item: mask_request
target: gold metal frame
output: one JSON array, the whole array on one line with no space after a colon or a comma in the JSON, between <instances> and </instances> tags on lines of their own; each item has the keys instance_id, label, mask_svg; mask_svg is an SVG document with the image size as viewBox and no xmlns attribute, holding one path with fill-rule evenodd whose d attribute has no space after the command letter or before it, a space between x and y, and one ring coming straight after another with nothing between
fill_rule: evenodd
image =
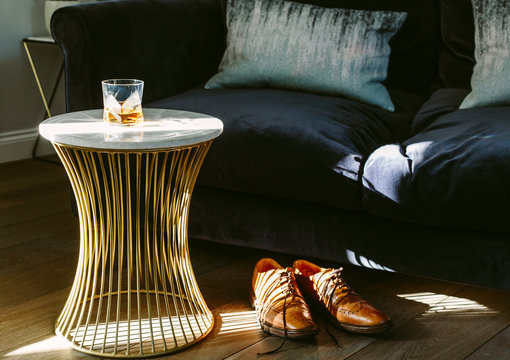
<instances>
[{"instance_id":1,"label":"gold metal frame","mask_svg":"<svg viewBox=\"0 0 510 360\"><path fill-rule=\"evenodd\" d=\"M56 333L70 342L74 348L88 354L117 358L154 356L180 350L204 338L212 330L214 319L199 290L190 261L187 236L188 211L192 192L199 170L212 141L192 146L158 151L124 152L107 152L53 144L67 172L77 201L80 223L80 253L74 282L68 299L56 323Z\"/></svg>"},{"instance_id":2,"label":"gold metal frame","mask_svg":"<svg viewBox=\"0 0 510 360\"><path fill-rule=\"evenodd\" d=\"M30 42L42 44L49 44L54 46L58 46L55 42L45 41L39 41L35 39L31 38L26 38L22 40L26 54L28 59L36 82L45 110L45 114L41 121L52 116L50 109L53 103L54 98L59 84L64 71L65 60L62 60L58 75L54 84L53 85L49 99L47 101L38 73L35 63L31 54L30 48L28 45ZM49 162L53 162L53 161L38 157L37 154L37 150L40 138L39 133L32 149L32 158Z\"/></svg>"}]
</instances>

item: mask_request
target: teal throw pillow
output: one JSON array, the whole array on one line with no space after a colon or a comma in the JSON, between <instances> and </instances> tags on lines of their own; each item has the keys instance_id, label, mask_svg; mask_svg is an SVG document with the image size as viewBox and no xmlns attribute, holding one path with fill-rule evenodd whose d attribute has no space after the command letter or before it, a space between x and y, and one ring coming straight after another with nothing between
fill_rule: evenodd
<instances>
[{"instance_id":1,"label":"teal throw pillow","mask_svg":"<svg viewBox=\"0 0 510 360\"><path fill-rule=\"evenodd\" d=\"M399 12L354 10L333 8L327 8L279 0L229 0L227 4L227 47L219 68L219 72L206 83L205 89L248 87L268 87L292 89L345 97L378 106L389 111L394 111L394 106L386 89L382 83L386 79L390 52L389 40L396 33L403 23L408 14Z\"/></svg>"},{"instance_id":2,"label":"teal throw pillow","mask_svg":"<svg viewBox=\"0 0 510 360\"><path fill-rule=\"evenodd\" d=\"M475 23L475 56L476 62L471 80L471 93L465 98L460 107L462 109L491 106L510 105L510 0L473 0L473 7Z\"/></svg>"}]
</instances>

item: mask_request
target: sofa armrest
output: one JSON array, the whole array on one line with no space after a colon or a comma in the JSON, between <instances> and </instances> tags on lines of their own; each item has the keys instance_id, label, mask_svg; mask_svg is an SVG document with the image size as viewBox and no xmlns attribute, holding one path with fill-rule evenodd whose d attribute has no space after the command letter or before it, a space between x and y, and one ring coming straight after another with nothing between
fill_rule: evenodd
<instances>
[{"instance_id":1,"label":"sofa armrest","mask_svg":"<svg viewBox=\"0 0 510 360\"><path fill-rule=\"evenodd\" d=\"M92 3L62 8L55 12L51 24L53 36L64 52L66 68L66 102L67 112L102 107L101 80L113 78L137 78L145 81L143 102L147 103L188 89L204 82L215 73L225 47L225 23L219 0L124 0Z\"/></svg>"}]
</instances>

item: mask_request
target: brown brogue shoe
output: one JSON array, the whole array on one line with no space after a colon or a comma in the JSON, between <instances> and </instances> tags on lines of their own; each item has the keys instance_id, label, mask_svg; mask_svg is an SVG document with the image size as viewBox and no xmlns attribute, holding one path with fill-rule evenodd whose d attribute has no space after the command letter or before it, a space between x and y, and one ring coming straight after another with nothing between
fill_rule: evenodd
<instances>
[{"instance_id":1,"label":"brown brogue shoe","mask_svg":"<svg viewBox=\"0 0 510 360\"><path fill-rule=\"evenodd\" d=\"M263 330L273 335L286 338L301 338L316 335L320 331L313 321L310 310L298 288L292 268L284 268L278 264L275 260L268 258L263 258L257 262L254 271L252 281L252 291L251 296L252 304L256 310L258 321Z\"/></svg>"},{"instance_id":2,"label":"brown brogue shoe","mask_svg":"<svg viewBox=\"0 0 510 360\"><path fill-rule=\"evenodd\" d=\"M344 281L341 276L342 269L323 268L305 260L296 260L293 265L294 270L299 287L305 297L309 303L315 303L321 309L326 311L333 320L336 325L346 330L357 333L374 333L384 331L392 327L392 323L389 317L384 313L376 308L351 289Z\"/></svg>"}]
</instances>

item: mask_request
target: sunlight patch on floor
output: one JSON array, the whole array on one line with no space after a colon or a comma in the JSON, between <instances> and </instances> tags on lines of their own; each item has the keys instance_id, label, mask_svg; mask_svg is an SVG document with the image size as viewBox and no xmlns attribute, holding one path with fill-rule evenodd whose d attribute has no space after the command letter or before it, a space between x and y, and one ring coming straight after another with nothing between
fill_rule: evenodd
<instances>
[{"instance_id":1,"label":"sunlight patch on floor","mask_svg":"<svg viewBox=\"0 0 510 360\"><path fill-rule=\"evenodd\" d=\"M110 354L121 355L127 353L129 346L129 354L136 354L142 351L162 352L185 345L202 336L207 329L204 322L205 316L187 316L183 315L163 318L139 319L128 321L111 322L107 324L101 323L97 326L81 326L77 329L70 330L69 339L74 339L77 344L81 344L85 349ZM59 337L53 337L20 348L11 352L6 356L16 356L47 352L54 352L70 348L69 343Z\"/></svg>"},{"instance_id":2,"label":"sunlight patch on floor","mask_svg":"<svg viewBox=\"0 0 510 360\"><path fill-rule=\"evenodd\" d=\"M256 311L242 311L244 312L224 313L220 314L221 320L221 328L218 334L220 335L227 334L243 332L252 331L258 331L261 329L259 325L257 320Z\"/></svg>"},{"instance_id":3,"label":"sunlight patch on floor","mask_svg":"<svg viewBox=\"0 0 510 360\"><path fill-rule=\"evenodd\" d=\"M470 299L429 292L421 292L423 293L400 294L396 296L412 301L416 301L430 306L430 308L421 315L422 319L434 316L451 317L464 317L485 316L498 314L499 312L475 301Z\"/></svg>"},{"instance_id":4,"label":"sunlight patch on floor","mask_svg":"<svg viewBox=\"0 0 510 360\"><path fill-rule=\"evenodd\" d=\"M55 352L65 350L70 350L72 349L68 342L56 336L51 337L41 341L24 346L10 352L5 355L7 357L20 357L25 356L30 354L45 353Z\"/></svg>"},{"instance_id":5,"label":"sunlight patch on floor","mask_svg":"<svg viewBox=\"0 0 510 360\"><path fill-rule=\"evenodd\" d=\"M218 335L235 334L258 331L262 331L258 323L256 313L255 311L244 311L240 312L224 313L220 314L221 320L221 327ZM75 351L66 340L56 336L53 336L46 339L21 347L6 354L5 357L9 357L23 359L30 355L42 353L55 353L61 351ZM100 333L104 333L104 328L98 332ZM110 333L115 333L115 331L110 331Z\"/></svg>"}]
</instances>

